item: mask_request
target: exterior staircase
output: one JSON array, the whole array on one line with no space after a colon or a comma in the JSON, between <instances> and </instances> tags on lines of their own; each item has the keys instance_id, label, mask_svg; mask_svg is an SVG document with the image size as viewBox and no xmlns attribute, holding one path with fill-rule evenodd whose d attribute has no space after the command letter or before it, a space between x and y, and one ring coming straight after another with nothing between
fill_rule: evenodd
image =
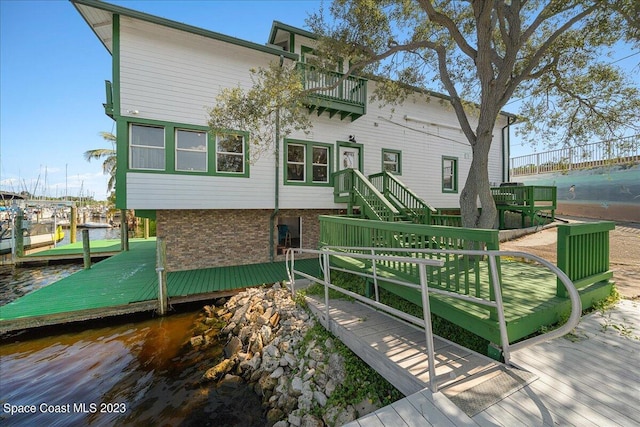
<instances>
[{"instance_id":1,"label":"exterior staircase","mask_svg":"<svg viewBox=\"0 0 640 427\"><path fill-rule=\"evenodd\" d=\"M334 174L334 200L338 203L348 203L348 215L354 215L355 208L359 208L360 215L365 218L375 220L397 222L408 222L422 224L431 224L431 215L436 213L436 210L419 197L405 185L395 176L385 171L367 177L356 169L347 169Z\"/></svg>"}]
</instances>

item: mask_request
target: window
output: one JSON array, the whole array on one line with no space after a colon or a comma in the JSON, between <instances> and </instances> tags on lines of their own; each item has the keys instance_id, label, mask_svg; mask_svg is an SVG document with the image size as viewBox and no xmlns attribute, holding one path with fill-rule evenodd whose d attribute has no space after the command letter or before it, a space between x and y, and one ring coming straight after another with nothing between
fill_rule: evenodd
<instances>
[{"instance_id":1,"label":"window","mask_svg":"<svg viewBox=\"0 0 640 427\"><path fill-rule=\"evenodd\" d=\"M203 131L176 130L176 171L207 172L207 133Z\"/></svg>"},{"instance_id":2,"label":"window","mask_svg":"<svg viewBox=\"0 0 640 427\"><path fill-rule=\"evenodd\" d=\"M395 174L401 174L401 151L384 149L382 151L382 166L383 170Z\"/></svg>"},{"instance_id":3,"label":"window","mask_svg":"<svg viewBox=\"0 0 640 427\"><path fill-rule=\"evenodd\" d=\"M164 127L157 127L137 125L131 125L130 130L130 169L165 170L165 148Z\"/></svg>"},{"instance_id":4,"label":"window","mask_svg":"<svg viewBox=\"0 0 640 427\"><path fill-rule=\"evenodd\" d=\"M216 135L216 172L244 174L245 172L245 137L243 134L233 133L220 133Z\"/></svg>"},{"instance_id":5,"label":"window","mask_svg":"<svg viewBox=\"0 0 640 427\"><path fill-rule=\"evenodd\" d=\"M322 183L329 183L329 151L328 147L313 146L313 179L312 177L313 182Z\"/></svg>"},{"instance_id":6,"label":"window","mask_svg":"<svg viewBox=\"0 0 640 427\"><path fill-rule=\"evenodd\" d=\"M286 163L285 180L285 184L298 184L327 186L331 185L332 159L332 145L317 142L294 140L289 140L285 142Z\"/></svg>"},{"instance_id":7,"label":"window","mask_svg":"<svg viewBox=\"0 0 640 427\"><path fill-rule=\"evenodd\" d=\"M289 144L287 148L287 181L292 181L305 182L305 159L306 147L305 145Z\"/></svg>"},{"instance_id":8,"label":"window","mask_svg":"<svg viewBox=\"0 0 640 427\"><path fill-rule=\"evenodd\" d=\"M457 174L457 158L453 157L442 157L442 191L445 192L457 193L458 189Z\"/></svg>"}]
</instances>

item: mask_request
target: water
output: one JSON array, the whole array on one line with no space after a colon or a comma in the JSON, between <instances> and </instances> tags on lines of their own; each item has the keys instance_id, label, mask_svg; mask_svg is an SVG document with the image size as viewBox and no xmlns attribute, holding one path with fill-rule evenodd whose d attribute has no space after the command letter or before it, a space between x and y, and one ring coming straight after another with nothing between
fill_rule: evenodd
<instances>
[{"instance_id":1,"label":"water","mask_svg":"<svg viewBox=\"0 0 640 427\"><path fill-rule=\"evenodd\" d=\"M266 421L259 397L243 383L229 383L219 386L201 381L203 373L222 359L222 342L203 350L193 350L189 343L201 311L197 306L188 311L161 318L148 314L127 318L77 326L63 325L12 337L0 342L0 425L17 426L46 425L50 427L84 425L107 426L165 426L266 426ZM0 270L0 305L5 303L31 290L44 286L61 276L71 274L82 266L76 264L21 269L10 267L10 271ZM32 410L36 413L8 413L12 410Z\"/></svg>"}]
</instances>

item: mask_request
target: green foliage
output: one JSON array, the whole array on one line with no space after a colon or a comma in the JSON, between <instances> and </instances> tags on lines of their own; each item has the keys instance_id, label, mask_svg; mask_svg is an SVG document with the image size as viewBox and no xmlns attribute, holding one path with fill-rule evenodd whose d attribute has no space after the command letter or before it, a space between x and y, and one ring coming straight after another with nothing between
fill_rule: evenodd
<instances>
[{"instance_id":1,"label":"green foliage","mask_svg":"<svg viewBox=\"0 0 640 427\"><path fill-rule=\"evenodd\" d=\"M365 279L357 275L343 272L333 272L331 280L334 285L360 295L365 295ZM324 295L324 286L318 283L311 285L306 289L306 293L310 295ZM329 297L332 299L342 299L351 300L353 299L340 292L330 289L329 292Z\"/></svg>"},{"instance_id":2,"label":"green foliage","mask_svg":"<svg viewBox=\"0 0 640 427\"><path fill-rule=\"evenodd\" d=\"M328 338L332 339L334 347L331 351L340 354L344 360L346 375L329 398L327 403L328 407L335 406L342 407L357 404L366 399L384 406L404 397L401 393L373 369L352 352L349 348L334 337L321 325L317 324L308 331L301 344L302 352L314 341L327 355L330 351L324 344ZM321 417L323 409L317 405L312 412Z\"/></svg>"},{"instance_id":3,"label":"green foliage","mask_svg":"<svg viewBox=\"0 0 640 427\"><path fill-rule=\"evenodd\" d=\"M621 298L620 294L615 286L613 286L612 290L609 296L605 299L592 303L592 310L599 311L605 311L611 309Z\"/></svg>"},{"instance_id":4,"label":"green foliage","mask_svg":"<svg viewBox=\"0 0 640 427\"><path fill-rule=\"evenodd\" d=\"M248 88L237 87L223 89L216 98L216 103L209 111L209 126L212 132L235 130L250 132L251 152L251 157L254 162L262 153L272 150L276 145L277 131L279 137L285 137L295 130L302 130L307 132L311 127L308 111L304 104L306 95L302 82L302 77L293 63L277 64L272 63L266 68L251 69L252 86Z\"/></svg>"},{"instance_id":5,"label":"green foliage","mask_svg":"<svg viewBox=\"0 0 640 427\"><path fill-rule=\"evenodd\" d=\"M431 319L433 332L434 334L470 349L478 353L487 355L488 341L447 320L432 314ZM421 307L381 288L380 293L380 302L419 318L423 318L423 312Z\"/></svg>"},{"instance_id":6,"label":"green foliage","mask_svg":"<svg viewBox=\"0 0 640 427\"><path fill-rule=\"evenodd\" d=\"M105 141L111 142L113 148L107 149L103 148L88 150L83 155L86 161L103 159L102 169L103 167L103 174L108 175L109 179L107 183L107 191L109 192L115 188L115 183L117 167L117 161L116 150L114 146L116 140L116 136L109 132L103 131L99 133Z\"/></svg>"}]
</instances>

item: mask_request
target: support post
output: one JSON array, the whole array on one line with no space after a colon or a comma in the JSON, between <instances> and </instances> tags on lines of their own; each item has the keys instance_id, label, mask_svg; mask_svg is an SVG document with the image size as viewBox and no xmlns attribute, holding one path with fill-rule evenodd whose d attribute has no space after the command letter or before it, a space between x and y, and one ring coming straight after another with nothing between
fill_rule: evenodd
<instances>
[{"instance_id":1,"label":"support post","mask_svg":"<svg viewBox=\"0 0 640 427\"><path fill-rule=\"evenodd\" d=\"M24 232L23 227L24 221L23 212L20 208L17 212L15 219L15 228L14 232L15 242L15 251L16 257L20 258L24 256Z\"/></svg>"},{"instance_id":2,"label":"support post","mask_svg":"<svg viewBox=\"0 0 640 427\"><path fill-rule=\"evenodd\" d=\"M144 218L144 239L149 239L149 218Z\"/></svg>"},{"instance_id":3,"label":"support post","mask_svg":"<svg viewBox=\"0 0 640 427\"><path fill-rule=\"evenodd\" d=\"M82 232L83 253L84 269L87 270L91 268L90 242L89 237L89 230L87 229L83 229Z\"/></svg>"},{"instance_id":4,"label":"support post","mask_svg":"<svg viewBox=\"0 0 640 427\"><path fill-rule=\"evenodd\" d=\"M128 225L127 214L127 209L122 209L121 212L121 251L129 251Z\"/></svg>"},{"instance_id":5,"label":"support post","mask_svg":"<svg viewBox=\"0 0 640 427\"><path fill-rule=\"evenodd\" d=\"M77 228L77 209L76 205L71 207L70 222L70 243L74 243L76 242Z\"/></svg>"},{"instance_id":6,"label":"support post","mask_svg":"<svg viewBox=\"0 0 640 427\"><path fill-rule=\"evenodd\" d=\"M167 281L166 264L166 243L164 238L158 237L156 241L157 255L157 264L156 271L158 275L158 313L163 316L167 313L168 301Z\"/></svg>"}]
</instances>

